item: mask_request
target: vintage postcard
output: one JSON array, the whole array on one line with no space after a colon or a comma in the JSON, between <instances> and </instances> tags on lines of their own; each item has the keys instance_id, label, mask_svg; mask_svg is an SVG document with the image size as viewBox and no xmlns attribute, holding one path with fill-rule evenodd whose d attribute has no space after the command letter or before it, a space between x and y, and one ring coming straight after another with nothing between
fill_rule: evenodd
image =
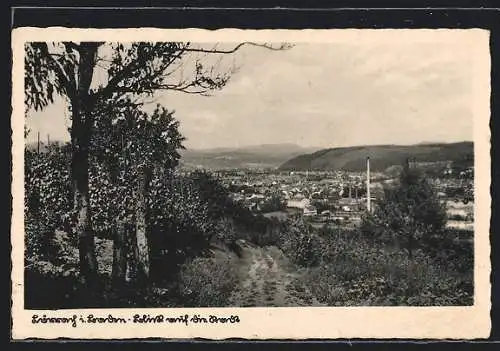
<instances>
[{"instance_id":1,"label":"vintage postcard","mask_svg":"<svg viewBox=\"0 0 500 351\"><path fill-rule=\"evenodd\" d=\"M352 29L313 30L77 29L59 28L14 28L12 35L13 65L12 298L13 338L125 339L129 338L292 339L380 338L471 339L490 336L490 71L489 32L484 30Z\"/></svg>"}]
</instances>

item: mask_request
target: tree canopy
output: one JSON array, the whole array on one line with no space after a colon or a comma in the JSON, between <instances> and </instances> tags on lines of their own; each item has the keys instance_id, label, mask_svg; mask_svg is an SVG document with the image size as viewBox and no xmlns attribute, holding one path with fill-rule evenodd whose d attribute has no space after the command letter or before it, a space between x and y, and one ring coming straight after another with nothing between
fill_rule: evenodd
<instances>
[{"instance_id":1,"label":"tree canopy","mask_svg":"<svg viewBox=\"0 0 500 351\"><path fill-rule=\"evenodd\" d=\"M437 197L435 191L421 172L414 168L410 168L406 165L400 175L397 185L385 187L383 199L378 203L373 214L368 216L364 220L362 229L366 234L378 239L392 242L398 245L404 245L408 250L410 256L413 249L417 246L424 246L434 243L434 239L443 235L446 222L446 212L444 206Z\"/></svg>"},{"instance_id":2,"label":"tree canopy","mask_svg":"<svg viewBox=\"0 0 500 351\"><path fill-rule=\"evenodd\" d=\"M92 55L93 69L102 71L99 83L92 86L88 81L90 103L100 99L151 96L156 90L167 90L206 95L225 86L230 79L236 67L222 68L217 61L207 64L207 54L220 55L234 53L245 45L257 46L272 50L282 50L292 47L287 44L275 45L244 42L227 49L222 50L216 45L212 47L205 47L187 42L137 42L129 44L120 43L86 42L77 43L73 42L32 42L25 45L25 102L27 107L39 110L53 102L56 95L65 96L71 100L75 97L78 91L78 71L84 62L83 55ZM96 76L92 75L86 79L94 80Z\"/></svg>"}]
</instances>

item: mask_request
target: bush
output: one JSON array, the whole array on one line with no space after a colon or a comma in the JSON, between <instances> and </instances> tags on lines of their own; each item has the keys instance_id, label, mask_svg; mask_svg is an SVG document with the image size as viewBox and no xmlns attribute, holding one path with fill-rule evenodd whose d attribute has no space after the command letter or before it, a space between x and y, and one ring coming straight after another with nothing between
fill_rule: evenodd
<instances>
[{"instance_id":1,"label":"bush","mask_svg":"<svg viewBox=\"0 0 500 351\"><path fill-rule=\"evenodd\" d=\"M186 263L182 267L179 276L179 292L181 297L181 301L189 307L220 307L228 305L228 300L232 293L237 283L237 276L234 267L234 262L230 259L219 261L214 258L204 258L200 257Z\"/></svg>"},{"instance_id":2,"label":"bush","mask_svg":"<svg viewBox=\"0 0 500 351\"><path fill-rule=\"evenodd\" d=\"M462 262L448 255L446 259L437 260L418 249L410 260L405 253L382 244L366 240L362 236L351 233L340 233L336 235L332 233L321 242L323 253L322 257L323 261L320 266L311 268L305 276L305 282L318 300L329 305L343 306L348 305L403 305L420 306L471 305L473 301L473 266L470 261ZM457 269L458 263L462 263L461 271ZM464 251L464 256L471 254Z\"/></svg>"},{"instance_id":3,"label":"bush","mask_svg":"<svg viewBox=\"0 0 500 351\"><path fill-rule=\"evenodd\" d=\"M322 250L321 240L317 235L313 233L309 225L307 225L301 218L289 220L286 225L286 229L282 234L280 241L280 246L285 254L287 256L296 264L305 267L310 267L319 264L322 258Z\"/></svg>"},{"instance_id":4,"label":"bush","mask_svg":"<svg viewBox=\"0 0 500 351\"><path fill-rule=\"evenodd\" d=\"M445 239L446 210L444 204L440 202L435 191L425 177L417 169L410 169L407 164L401 173L397 186L384 188L384 198L378 202L374 213L365 216L362 221L361 230L365 236L375 240L393 244L406 249L410 259L414 250L420 248L434 248L437 242Z\"/></svg>"},{"instance_id":5,"label":"bush","mask_svg":"<svg viewBox=\"0 0 500 351\"><path fill-rule=\"evenodd\" d=\"M62 216L70 212L72 207L71 197L72 195L70 176L69 158L64 148L57 145L52 145L44 152L39 154L30 150L25 150L25 217L30 216L33 221L36 217L37 224L47 230L52 231L60 225Z\"/></svg>"},{"instance_id":6,"label":"bush","mask_svg":"<svg viewBox=\"0 0 500 351\"><path fill-rule=\"evenodd\" d=\"M215 233L215 226L216 222L209 217L209 205L200 199L200 196L191 179L183 177L162 177L159 175L153 178L148 196L149 214L149 226L152 231L163 236L165 247L157 247L163 249L192 251L193 255L199 254L198 250L206 249L207 243ZM162 244L161 240L158 245Z\"/></svg>"},{"instance_id":7,"label":"bush","mask_svg":"<svg viewBox=\"0 0 500 351\"><path fill-rule=\"evenodd\" d=\"M269 212L282 211L286 209L286 200L278 193L273 193L269 198L265 200L261 206L261 211L264 213Z\"/></svg>"},{"instance_id":8,"label":"bush","mask_svg":"<svg viewBox=\"0 0 500 351\"><path fill-rule=\"evenodd\" d=\"M50 234L50 230L43 222L36 220L36 221L28 214L25 218L25 258L26 264L35 261L45 258L47 249L46 240Z\"/></svg>"},{"instance_id":9,"label":"bush","mask_svg":"<svg viewBox=\"0 0 500 351\"><path fill-rule=\"evenodd\" d=\"M272 246L279 246L280 240L284 227L282 223L278 219L274 218L267 218L260 214L254 216L255 220L255 224L251 227L240 226L239 232L244 234L239 238L247 240L252 243L261 247Z\"/></svg>"}]
</instances>

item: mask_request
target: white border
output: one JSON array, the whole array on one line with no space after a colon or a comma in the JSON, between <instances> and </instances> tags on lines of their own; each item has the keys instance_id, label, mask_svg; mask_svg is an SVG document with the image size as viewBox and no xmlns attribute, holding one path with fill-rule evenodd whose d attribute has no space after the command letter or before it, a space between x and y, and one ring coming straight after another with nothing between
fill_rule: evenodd
<instances>
[{"instance_id":1,"label":"white border","mask_svg":"<svg viewBox=\"0 0 500 351\"><path fill-rule=\"evenodd\" d=\"M467 339L488 337L490 332L490 247L489 240L490 204L490 85L489 31L475 29L461 30L361 29L309 30L245 30L227 29L212 31L193 29L172 30L147 28L135 29L74 29L56 27L52 28L15 28L12 34L13 68L12 122L13 140L12 152L13 160L12 183L13 205L11 236L12 242L12 295L13 339L33 338L81 338L110 339L158 337L169 338L194 338L222 339L235 337L255 339L354 338L394 338ZM104 41L145 41L239 42L249 40L257 42L348 42L359 43L365 40L425 41L430 30L434 42L456 40L454 33L461 32L460 43L475 52L474 71L474 83L475 207L476 230L475 235L475 305L468 307L344 307L265 308L128 309L32 311L23 310L23 268L24 236L23 209L24 187L23 181L24 111L23 44L28 41ZM105 317L110 313L117 317L122 316L127 318L137 313L154 315L160 313L172 316L200 314L205 316L215 314L220 316L239 315L241 322L234 324L191 324L187 326L179 324L143 325L134 324L86 325L74 329L69 325L40 324L34 325L31 320L33 314L45 314L55 316L85 315L91 313ZM368 31L374 32L370 36L360 35Z\"/></svg>"}]
</instances>

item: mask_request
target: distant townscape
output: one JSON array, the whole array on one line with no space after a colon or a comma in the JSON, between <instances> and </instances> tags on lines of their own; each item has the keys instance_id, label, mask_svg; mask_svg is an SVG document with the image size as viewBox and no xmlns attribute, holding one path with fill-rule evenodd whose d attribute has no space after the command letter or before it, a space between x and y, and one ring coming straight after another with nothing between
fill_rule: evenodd
<instances>
[{"instance_id":1,"label":"distant townscape","mask_svg":"<svg viewBox=\"0 0 500 351\"><path fill-rule=\"evenodd\" d=\"M207 157L202 164L193 164L193 159L188 156L180 170L203 168L208 164L213 175L219 179L230 192L232 199L256 213L262 213L268 217L285 218L293 214L300 214L316 227L330 223L352 226L360 223L362 213L367 211L367 185L370 180L371 202L376 207L377 200L383 197L383 188L395 184L405 161L411 162L411 166L423 170L436 191L439 198L446 203L449 218L447 227L461 229L473 233L474 171L473 144L469 142L447 144L424 144L408 146L376 146L354 147L321 150L313 153L292 157L276 167L265 167L263 162L240 168L227 168L217 169L218 161L213 162L214 151L206 151ZM269 158L273 157L277 148L284 149L288 146L270 145L268 149L264 145L257 149ZM241 150L227 150L226 155L230 155L239 163ZM372 171L368 180L368 166ZM370 155L369 166L366 155ZM255 161L259 157L254 153ZM186 167L186 163L190 163L191 167ZM296 146L291 149L300 149Z\"/></svg>"}]
</instances>

